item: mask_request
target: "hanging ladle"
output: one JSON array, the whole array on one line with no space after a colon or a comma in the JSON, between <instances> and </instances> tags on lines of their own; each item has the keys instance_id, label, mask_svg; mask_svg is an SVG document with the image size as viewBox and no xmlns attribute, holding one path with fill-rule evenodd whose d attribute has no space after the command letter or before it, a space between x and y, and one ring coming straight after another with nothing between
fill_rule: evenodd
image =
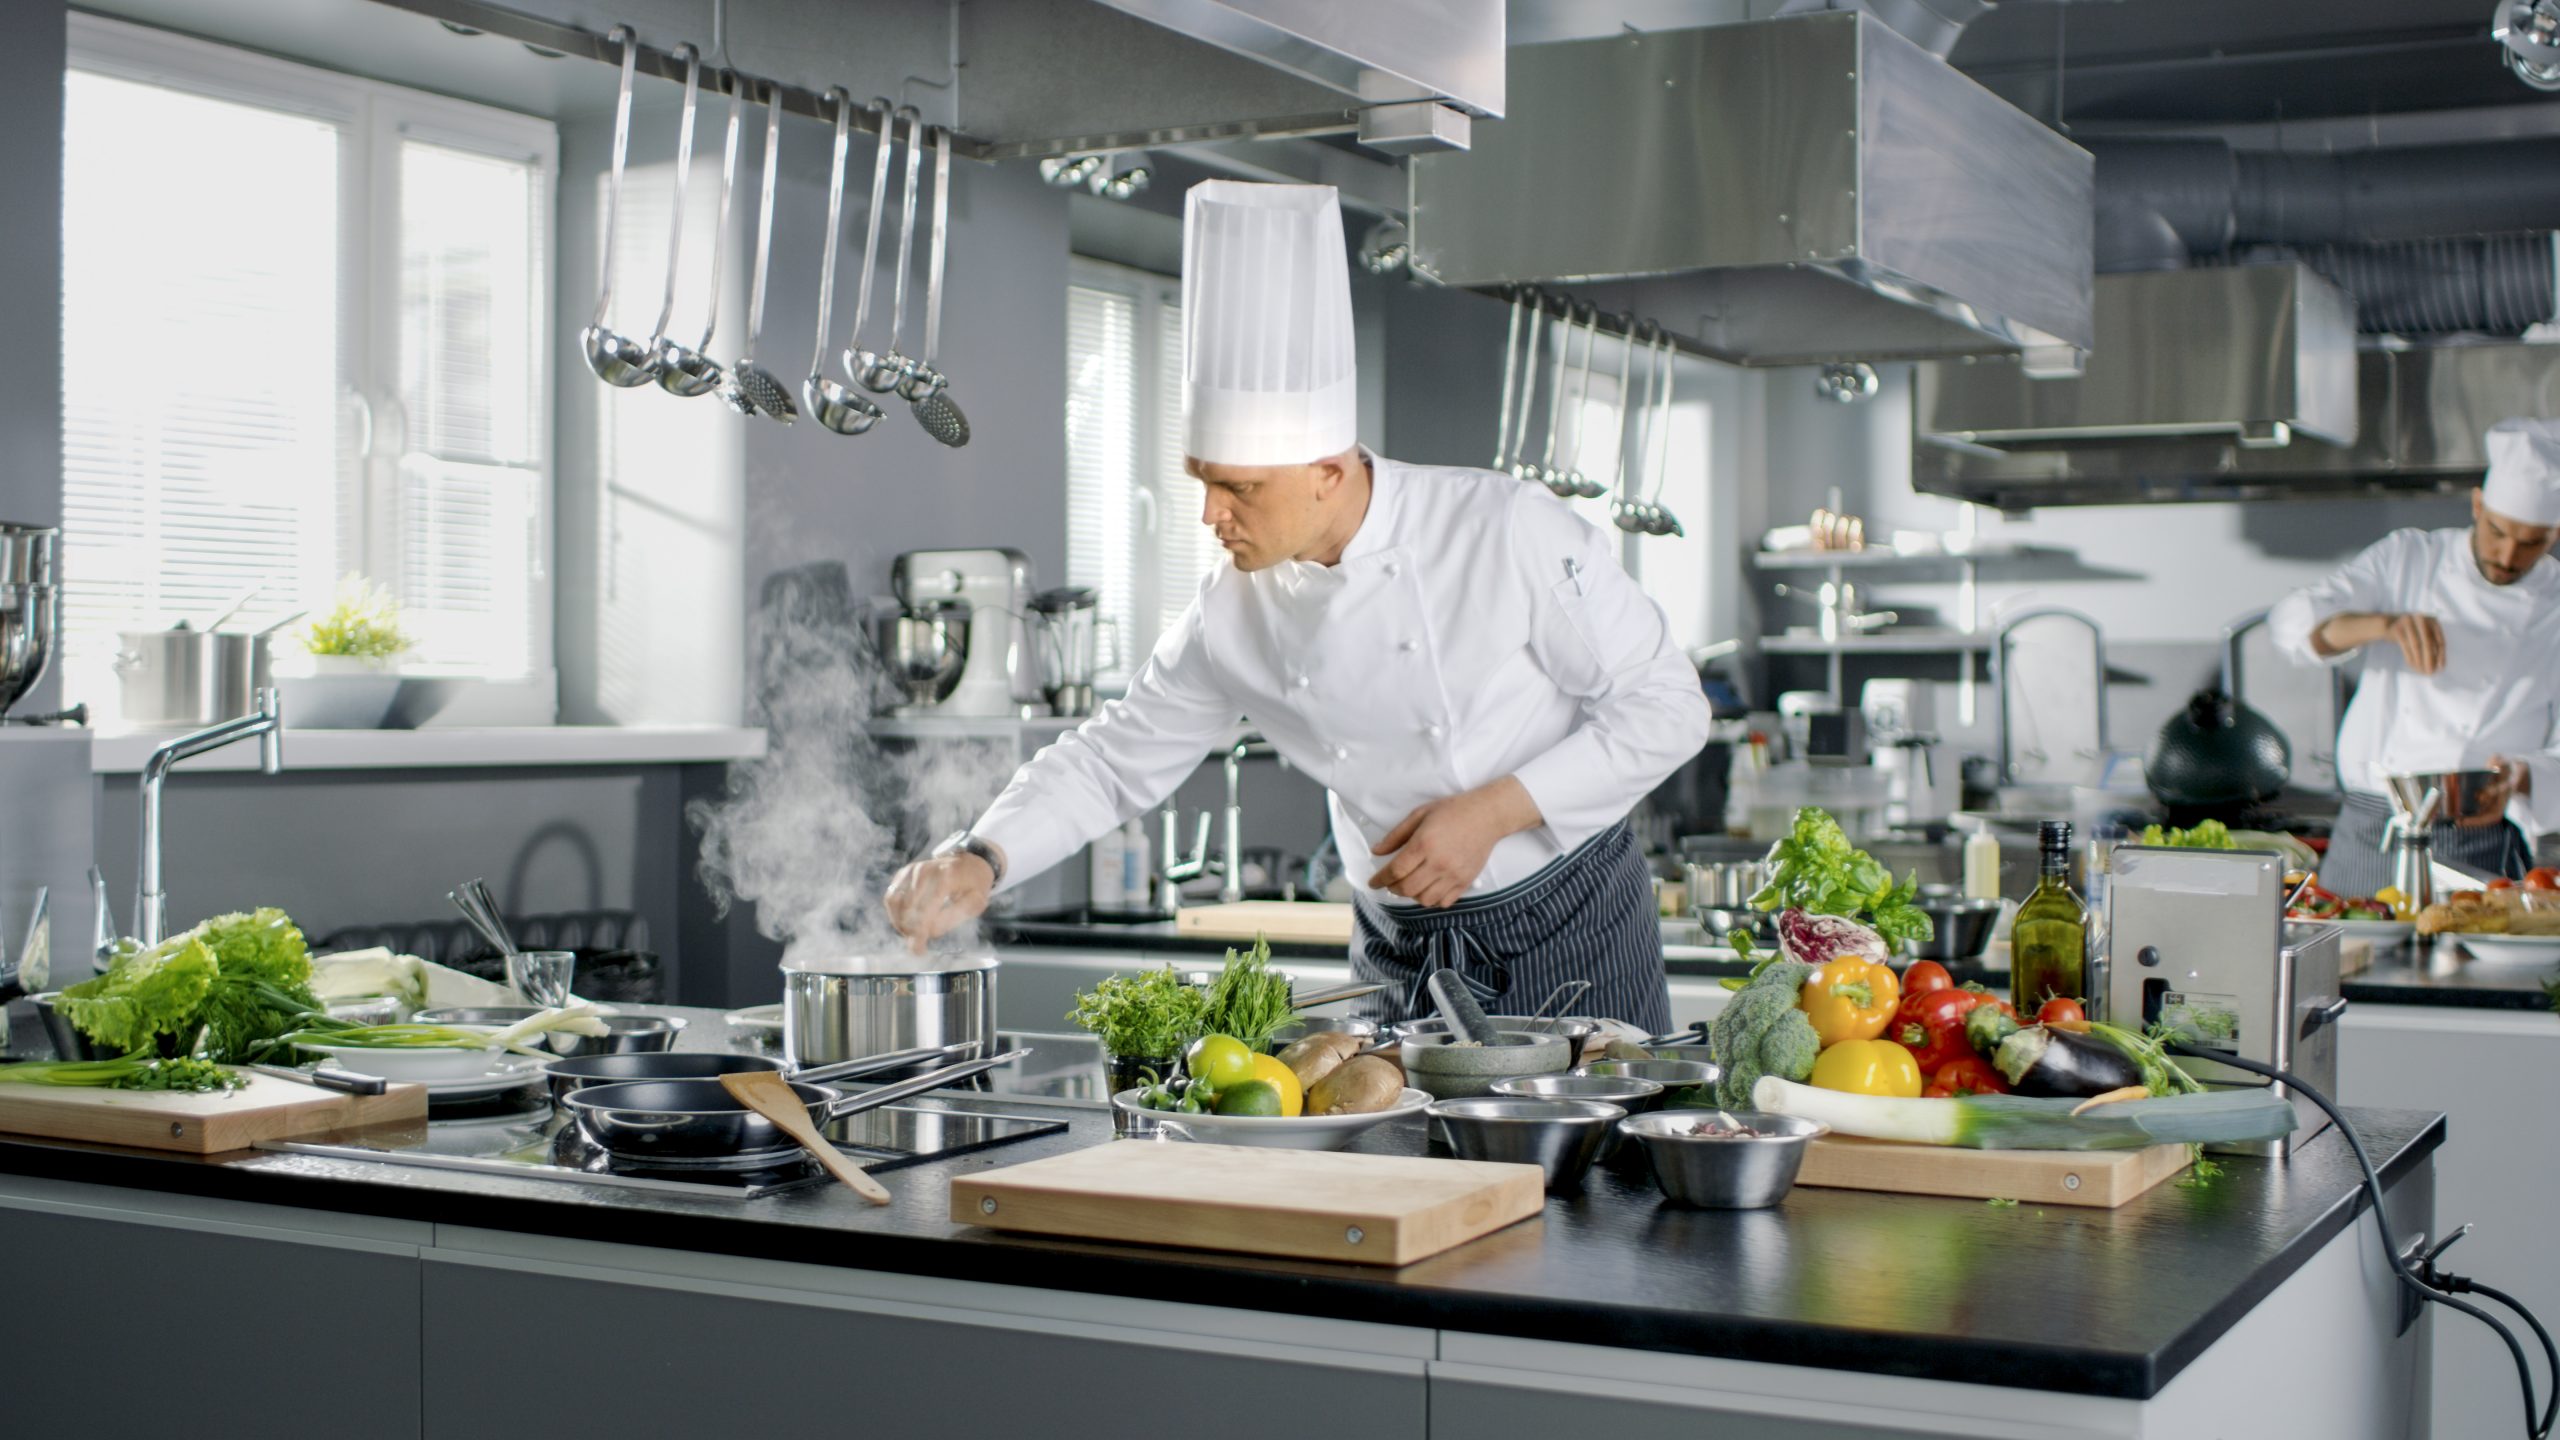
<instances>
[{"instance_id":1,"label":"hanging ladle","mask_svg":"<svg viewBox=\"0 0 2560 1440\"><path fill-rule=\"evenodd\" d=\"M836 257L840 247L844 178L849 146L850 96L839 87L829 87L828 96L836 107L827 240L822 266L822 281L813 354L802 388L802 398L812 418L834 433L860 435L875 425L884 413L864 395L822 373L828 343Z\"/></svg>"},{"instance_id":2,"label":"hanging ladle","mask_svg":"<svg viewBox=\"0 0 2560 1440\"><path fill-rule=\"evenodd\" d=\"M740 130L742 97L737 73L724 65L729 97L717 217L713 232L705 324L699 341L689 347L671 338L660 339L656 352L659 365L657 380L662 389L681 398L695 398L720 388L724 379L722 366L710 355L709 346L715 332L720 291L722 251L730 217Z\"/></svg>"},{"instance_id":3,"label":"hanging ladle","mask_svg":"<svg viewBox=\"0 0 2560 1440\"><path fill-rule=\"evenodd\" d=\"M1557 464L1564 416L1563 406L1574 325L1574 305L1568 300L1561 318L1562 332L1557 347L1557 362L1550 395L1544 453L1539 475L1547 488L1560 498L1572 499L1580 493L1580 479Z\"/></svg>"},{"instance_id":4,"label":"hanging ladle","mask_svg":"<svg viewBox=\"0 0 2560 1440\"><path fill-rule=\"evenodd\" d=\"M894 162L896 123L890 100L877 96L867 108L873 113L878 137L873 168L864 252L859 282L855 318L841 362L846 372L867 388L885 391L895 386L873 386L866 377L874 366L886 363L880 354L861 348L861 336L868 325L871 299L875 281L878 246L885 212L888 178Z\"/></svg>"},{"instance_id":5,"label":"hanging ladle","mask_svg":"<svg viewBox=\"0 0 2560 1440\"><path fill-rule=\"evenodd\" d=\"M954 448L966 445L971 437L966 415L947 392L948 379L936 367L946 259L950 177L950 134L946 127L935 127L935 196L929 252L924 346L921 359L899 389L922 428L936 441Z\"/></svg>"},{"instance_id":6,"label":"hanging ladle","mask_svg":"<svg viewBox=\"0 0 2560 1440\"><path fill-rule=\"evenodd\" d=\"M1515 394L1520 363L1519 346L1523 330L1523 302L1529 287L1514 287L1509 303L1509 321L1504 350L1501 396L1497 430L1497 445L1490 468L1497 471L1507 471L1510 467L1511 434Z\"/></svg>"},{"instance_id":7,"label":"hanging ladle","mask_svg":"<svg viewBox=\"0 0 2560 1440\"><path fill-rule=\"evenodd\" d=\"M861 385L877 394L896 391L915 366L899 349L913 237L921 146L916 137L921 115L914 107L900 107L897 114L908 120L910 131L903 185L902 219L893 280L893 304L888 349L884 352L859 352L859 365L848 365ZM884 152L889 142L889 131L884 123L881 137Z\"/></svg>"},{"instance_id":8,"label":"hanging ladle","mask_svg":"<svg viewBox=\"0 0 2560 1440\"><path fill-rule=\"evenodd\" d=\"M680 44L676 52L686 67L678 147L676 152L667 273L660 312L648 343L652 379L664 364L668 347L667 332L673 317L683 234L683 224L697 108L700 54L691 44Z\"/></svg>"},{"instance_id":9,"label":"hanging ladle","mask_svg":"<svg viewBox=\"0 0 2560 1440\"><path fill-rule=\"evenodd\" d=\"M751 285L749 333L745 352L728 370L721 394L725 402L742 415L762 414L785 424L793 422L797 413L786 384L751 358L760 344L772 228L782 109L780 84L770 84L767 91L767 114L755 268Z\"/></svg>"},{"instance_id":10,"label":"hanging ladle","mask_svg":"<svg viewBox=\"0 0 2560 1440\"><path fill-rule=\"evenodd\" d=\"M616 232L628 146L633 84L636 62L636 40L630 28L616 25L607 37L621 45L620 73L605 222L602 237L602 276L599 295L590 324L581 332L583 354L592 371L604 382L619 387L639 386L653 378L654 353L651 346L610 329L607 323L615 276Z\"/></svg>"},{"instance_id":11,"label":"hanging ladle","mask_svg":"<svg viewBox=\"0 0 2560 1440\"><path fill-rule=\"evenodd\" d=\"M1527 457L1529 427L1538 383L1539 369L1538 360L1546 327L1544 297L1533 287L1524 287L1523 298L1528 304L1527 336L1523 344L1521 394L1519 398L1517 425L1511 444L1512 462L1509 468L1516 477L1527 482L1543 481L1543 473L1535 462Z\"/></svg>"},{"instance_id":12,"label":"hanging ladle","mask_svg":"<svg viewBox=\"0 0 2560 1440\"><path fill-rule=\"evenodd\" d=\"M1659 443L1653 466L1655 476L1648 490L1644 518L1647 533L1658 536L1685 536L1685 532L1671 511L1659 503L1667 477L1668 454L1671 444L1672 399L1678 352L1667 331L1657 326L1657 336L1662 358L1662 378L1659 407Z\"/></svg>"},{"instance_id":13,"label":"hanging ladle","mask_svg":"<svg viewBox=\"0 0 2560 1440\"><path fill-rule=\"evenodd\" d=\"M1651 396L1658 366L1658 350L1650 340L1644 342L1648 359L1647 398L1640 404L1632 400L1627 385L1631 372L1628 364L1641 336L1649 329L1658 334L1659 327L1647 320L1642 327L1629 326L1623 340L1620 394L1622 415L1620 462L1618 472L1617 496L1610 505L1612 523L1629 534L1645 532L1635 495L1642 484L1652 422ZM1626 443L1625 429L1629 420L1634 422L1635 436L1632 448Z\"/></svg>"},{"instance_id":14,"label":"hanging ladle","mask_svg":"<svg viewBox=\"0 0 2560 1440\"><path fill-rule=\"evenodd\" d=\"M1580 380L1575 399L1572 450L1574 463L1567 478L1575 497L1589 499L1609 493L1609 484L1595 475L1587 475L1580 469L1579 460L1584 448L1585 424L1587 418L1593 355L1596 344L1598 313L1596 305L1591 307L1586 318L1586 333Z\"/></svg>"}]
</instances>

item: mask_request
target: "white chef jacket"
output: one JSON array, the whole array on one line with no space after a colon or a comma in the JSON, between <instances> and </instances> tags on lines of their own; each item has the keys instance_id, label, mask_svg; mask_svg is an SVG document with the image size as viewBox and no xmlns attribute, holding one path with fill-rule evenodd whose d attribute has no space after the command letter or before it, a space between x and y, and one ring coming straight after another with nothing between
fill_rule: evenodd
<instances>
[{"instance_id":1,"label":"white chef jacket","mask_svg":"<svg viewBox=\"0 0 2560 1440\"><path fill-rule=\"evenodd\" d=\"M1249 574L1221 562L1118 700L1031 759L974 828L1006 851L1008 885L1050 868L1105 831L1157 805L1245 720L1288 761L1327 786L1331 826L1350 880L1364 886L1382 861L1370 849L1414 809L1512 774L1527 788L1545 823L1497 842L1469 894L1498 890L1524 879L1611 825L1705 742L1710 718L1697 673L1672 642L1663 612L1619 566L1614 540L1539 487L1489 470L1401 465L1366 453L1373 482L1367 513L1336 566L1289 561Z\"/></svg>"},{"instance_id":2,"label":"white chef jacket","mask_svg":"<svg viewBox=\"0 0 2560 1440\"><path fill-rule=\"evenodd\" d=\"M2279 647L2302 664L2342 664L2346 656L2320 657L2311 646L2312 631L2339 612L2420 613L2436 618L2446 638L2444 667L2431 677L2413 674L2397 644L2385 640L2363 648L2364 674L2338 736L2338 771L2343 789L2382 795L2386 775L2484 768L2493 755L2527 762L2533 770L2531 794L2511 804L2508 814L2528 836L2560 829L2560 563L2546 557L2511 586L2492 585L2479 572L2468 528L2395 531L2326 579L2288 595L2270 611L2269 628Z\"/></svg>"}]
</instances>

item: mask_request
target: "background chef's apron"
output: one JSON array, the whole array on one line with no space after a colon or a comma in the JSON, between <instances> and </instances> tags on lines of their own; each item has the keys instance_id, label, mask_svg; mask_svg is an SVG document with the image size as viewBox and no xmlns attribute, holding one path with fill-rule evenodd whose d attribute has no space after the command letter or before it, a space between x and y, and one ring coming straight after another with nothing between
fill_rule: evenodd
<instances>
[{"instance_id":1,"label":"background chef's apron","mask_svg":"<svg viewBox=\"0 0 2560 1440\"><path fill-rule=\"evenodd\" d=\"M1622 821L1514 886L1463 899L1446 909L1383 903L1366 887L1355 892L1355 926L1348 957L1354 979L1388 987L1356 1003L1357 1014L1383 1021L1399 1021L1437 1013L1426 986L1429 973L1443 967L1457 972L1488 1013L1527 1014L1558 985L1577 978L1591 981L1593 989L1567 1007L1569 1013L1623 1019L1654 1035L1672 1029L1659 923L1650 875L1629 825Z\"/></svg>"},{"instance_id":2,"label":"background chef's apron","mask_svg":"<svg viewBox=\"0 0 2560 1440\"><path fill-rule=\"evenodd\" d=\"M2391 810L2385 798L2347 791L2318 873L2320 886L2342 897L2368 897L2391 883L2390 863L2380 847ZM2431 828L2433 858L2485 877L2522 878L2531 865L2531 853L2522 834L2511 822L2503 819L2489 825L2467 827L2443 822Z\"/></svg>"}]
</instances>

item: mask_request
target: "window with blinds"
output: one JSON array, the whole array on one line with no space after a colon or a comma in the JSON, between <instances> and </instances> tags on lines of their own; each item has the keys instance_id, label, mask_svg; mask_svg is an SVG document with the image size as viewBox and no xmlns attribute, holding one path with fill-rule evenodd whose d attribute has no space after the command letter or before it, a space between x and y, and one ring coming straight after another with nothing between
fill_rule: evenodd
<instances>
[{"instance_id":1,"label":"window with blinds","mask_svg":"<svg viewBox=\"0 0 2560 1440\"><path fill-rule=\"evenodd\" d=\"M66 79L63 325L66 667L78 695L111 704L117 631L204 622L254 588L244 623L326 606L341 574L361 571L402 600L410 669L520 683L551 667L548 572L551 211L557 140L549 123L92 16L71 15Z\"/></svg>"},{"instance_id":2,"label":"window with blinds","mask_svg":"<svg viewBox=\"0 0 2560 1440\"><path fill-rule=\"evenodd\" d=\"M1103 616L1117 633L1119 666L1104 673L1105 682L1121 684L1186 608L1210 568L1227 562L1211 531L1197 520L1202 490L1182 471L1181 390L1181 317L1178 280L1142 271L1078 258L1072 267L1068 303L1066 433L1068 460L1068 583L1097 589Z\"/></svg>"}]
</instances>

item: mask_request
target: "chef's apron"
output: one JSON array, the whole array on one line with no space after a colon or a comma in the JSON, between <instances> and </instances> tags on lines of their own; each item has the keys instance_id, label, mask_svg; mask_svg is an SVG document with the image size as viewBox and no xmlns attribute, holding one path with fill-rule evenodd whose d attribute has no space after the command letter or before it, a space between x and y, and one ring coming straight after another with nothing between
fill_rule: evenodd
<instances>
[{"instance_id":1,"label":"chef's apron","mask_svg":"<svg viewBox=\"0 0 2560 1440\"><path fill-rule=\"evenodd\" d=\"M1387 988L1356 1003L1359 1014L1381 1021L1400 1021L1437 1013L1427 987L1429 974L1443 968L1454 971L1488 1013L1527 1014L1559 984L1582 978L1593 986L1569 1007L1570 1013L1627 1020L1650 1034L1671 1030L1661 934L1650 875L1629 825L1622 821L1514 885L1437 909L1381 902L1368 888L1355 891L1355 928L1348 955L1353 977Z\"/></svg>"},{"instance_id":2,"label":"chef's apron","mask_svg":"<svg viewBox=\"0 0 2560 1440\"><path fill-rule=\"evenodd\" d=\"M2391 863L2380 847L2392 809L2382 797L2347 791L2318 874L2321 887L2343 897L2368 897L2392 883ZM2430 831L2434 859L2486 877L2522 878L2531 865L2531 850L2515 824L2501 818L2493 824L2476 826L2438 823Z\"/></svg>"}]
</instances>

